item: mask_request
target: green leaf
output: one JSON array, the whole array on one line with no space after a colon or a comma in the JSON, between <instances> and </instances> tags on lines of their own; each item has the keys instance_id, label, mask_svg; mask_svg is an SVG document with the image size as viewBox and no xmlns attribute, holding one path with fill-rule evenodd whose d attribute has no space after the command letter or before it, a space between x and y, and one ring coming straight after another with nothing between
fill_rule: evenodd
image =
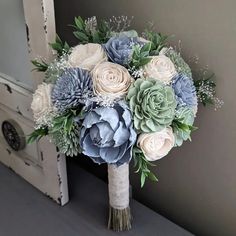
<instances>
[{"instance_id":1,"label":"green leaf","mask_svg":"<svg viewBox=\"0 0 236 236\"><path fill-rule=\"evenodd\" d=\"M143 66L150 62L151 60L151 58L142 58L141 60L140 58L139 66Z\"/></svg>"},{"instance_id":2,"label":"green leaf","mask_svg":"<svg viewBox=\"0 0 236 236\"><path fill-rule=\"evenodd\" d=\"M31 63L36 67L32 70L35 70L39 72L44 72L48 69L48 65L45 61L41 60L41 62L35 59L36 60L31 60Z\"/></svg>"},{"instance_id":3,"label":"green leaf","mask_svg":"<svg viewBox=\"0 0 236 236\"><path fill-rule=\"evenodd\" d=\"M150 179L151 180L155 182L158 182L158 178L151 172L149 172L148 176Z\"/></svg>"},{"instance_id":4,"label":"green leaf","mask_svg":"<svg viewBox=\"0 0 236 236\"><path fill-rule=\"evenodd\" d=\"M56 38L54 43L49 43L49 44L52 48L53 49L56 51L57 51L58 56L62 56L64 52L65 53L68 53L70 49L70 48L67 42L64 42L64 44L58 35L56 35Z\"/></svg>"},{"instance_id":5,"label":"green leaf","mask_svg":"<svg viewBox=\"0 0 236 236\"><path fill-rule=\"evenodd\" d=\"M152 44L151 43L147 43L141 48L140 53L147 52L149 52L151 48Z\"/></svg>"},{"instance_id":6,"label":"green leaf","mask_svg":"<svg viewBox=\"0 0 236 236\"><path fill-rule=\"evenodd\" d=\"M42 137L47 135L48 133L48 129L46 128L40 128L35 130L28 136L27 141L27 143L30 144L41 139Z\"/></svg>"},{"instance_id":7,"label":"green leaf","mask_svg":"<svg viewBox=\"0 0 236 236\"><path fill-rule=\"evenodd\" d=\"M76 36L74 37L77 37L80 41L84 42L87 42L89 40L88 36L84 33L82 32L76 31L72 33Z\"/></svg>"},{"instance_id":8,"label":"green leaf","mask_svg":"<svg viewBox=\"0 0 236 236\"><path fill-rule=\"evenodd\" d=\"M79 16L77 17L75 17L74 22L75 20L75 24L78 29L83 30L84 28L84 23L83 19Z\"/></svg>"},{"instance_id":9,"label":"green leaf","mask_svg":"<svg viewBox=\"0 0 236 236\"><path fill-rule=\"evenodd\" d=\"M144 186L146 178L146 176L143 171L141 174L141 188Z\"/></svg>"}]
</instances>

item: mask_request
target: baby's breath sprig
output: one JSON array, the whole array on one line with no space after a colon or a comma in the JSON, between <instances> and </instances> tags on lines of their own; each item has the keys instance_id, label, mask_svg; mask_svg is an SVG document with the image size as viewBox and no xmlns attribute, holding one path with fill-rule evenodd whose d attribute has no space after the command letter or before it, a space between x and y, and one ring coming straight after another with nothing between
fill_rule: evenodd
<instances>
[{"instance_id":1,"label":"baby's breath sprig","mask_svg":"<svg viewBox=\"0 0 236 236\"><path fill-rule=\"evenodd\" d=\"M213 79L215 75L213 74L209 75L211 76L206 77L207 75L207 73L205 69L202 73L203 77L202 79L197 79L199 80L194 81L194 86L195 84L198 99L204 106L209 105L214 105L215 110L221 108L224 103L223 100L220 99L215 96L216 94L216 89L215 91L216 85ZM204 78L205 77L207 78Z\"/></svg>"}]
</instances>

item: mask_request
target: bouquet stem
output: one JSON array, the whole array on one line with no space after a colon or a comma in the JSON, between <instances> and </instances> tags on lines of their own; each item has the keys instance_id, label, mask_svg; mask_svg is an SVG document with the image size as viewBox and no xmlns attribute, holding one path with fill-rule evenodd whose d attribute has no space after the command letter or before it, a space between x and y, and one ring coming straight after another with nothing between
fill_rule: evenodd
<instances>
[{"instance_id":1,"label":"bouquet stem","mask_svg":"<svg viewBox=\"0 0 236 236\"><path fill-rule=\"evenodd\" d=\"M109 185L108 183L109 195L109 213L108 228L113 230L116 231L122 231L131 229L131 213L129 203L129 164L126 163L118 167L116 165L112 165L108 164L108 179Z\"/></svg>"}]
</instances>

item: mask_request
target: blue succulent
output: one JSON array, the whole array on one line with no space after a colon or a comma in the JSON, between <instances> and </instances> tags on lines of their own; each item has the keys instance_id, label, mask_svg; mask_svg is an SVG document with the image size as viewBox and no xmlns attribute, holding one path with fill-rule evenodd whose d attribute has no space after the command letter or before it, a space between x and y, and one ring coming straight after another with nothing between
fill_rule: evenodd
<instances>
[{"instance_id":1,"label":"blue succulent","mask_svg":"<svg viewBox=\"0 0 236 236\"><path fill-rule=\"evenodd\" d=\"M74 108L80 105L80 104L84 104L87 98L91 96L92 96L93 92L92 84L92 80L88 71L78 68L68 68L58 79L52 91L52 96L51 94L52 102L54 105L58 110L58 111L63 112L67 109Z\"/></svg>"},{"instance_id":2,"label":"blue succulent","mask_svg":"<svg viewBox=\"0 0 236 236\"><path fill-rule=\"evenodd\" d=\"M183 74L178 74L173 80L172 86L174 90L176 97L178 107L179 106L184 106L193 107L197 105L197 100L196 89L192 80L185 75Z\"/></svg>"},{"instance_id":3,"label":"blue succulent","mask_svg":"<svg viewBox=\"0 0 236 236\"><path fill-rule=\"evenodd\" d=\"M117 63L121 65L127 65L130 59L131 59L133 46L138 44L142 44L138 39L137 37L129 37L125 35L121 36L115 37L110 38L106 44L104 46L105 49L109 58L112 62Z\"/></svg>"},{"instance_id":4,"label":"blue succulent","mask_svg":"<svg viewBox=\"0 0 236 236\"><path fill-rule=\"evenodd\" d=\"M118 165L118 166L130 161L132 156L132 148L136 140L137 135L133 128L132 117L127 105L123 102L121 100L112 107L98 107L91 110L86 115L82 125L80 136L80 144L83 154L87 155L95 162L99 164L104 163L114 164Z\"/></svg>"}]
</instances>

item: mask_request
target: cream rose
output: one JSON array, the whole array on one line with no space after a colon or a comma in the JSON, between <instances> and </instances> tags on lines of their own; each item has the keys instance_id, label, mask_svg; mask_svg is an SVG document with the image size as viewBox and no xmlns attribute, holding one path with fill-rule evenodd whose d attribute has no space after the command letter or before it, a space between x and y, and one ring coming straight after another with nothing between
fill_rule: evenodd
<instances>
[{"instance_id":1,"label":"cream rose","mask_svg":"<svg viewBox=\"0 0 236 236\"><path fill-rule=\"evenodd\" d=\"M99 96L109 97L109 98L113 99L123 97L128 93L128 90L130 86L134 80L130 75L127 69L122 66L121 65L109 62L104 62L96 66L92 72L92 76L94 93Z\"/></svg>"},{"instance_id":2,"label":"cream rose","mask_svg":"<svg viewBox=\"0 0 236 236\"><path fill-rule=\"evenodd\" d=\"M40 85L39 85L37 89L33 95L33 100L31 104L31 109L32 109L35 121L37 125L43 124L44 121L46 116L47 116L54 111L51 100L51 93L53 86L52 84L48 84L44 83Z\"/></svg>"},{"instance_id":3,"label":"cream rose","mask_svg":"<svg viewBox=\"0 0 236 236\"><path fill-rule=\"evenodd\" d=\"M69 56L68 60L71 67L77 67L90 71L99 63L103 62L108 60L104 49L103 48L100 44L88 43L89 44L82 45L82 44L77 46L73 48L71 53Z\"/></svg>"},{"instance_id":4,"label":"cream rose","mask_svg":"<svg viewBox=\"0 0 236 236\"><path fill-rule=\"evenodd\" d=\"M160 81L166 83L170 82L171 79L176 75L177 75L177 72L174 65L170 59L166 56L164 55L160 55L158 56L153 56L151 61L143 67L144 73L144 77L147 78L152 78Z\"/></svg>"},{"instance_id":5,"label":"cream rose","mask_svg":"<svg viewBox=\"0 0 236 236\"><path fill-rule=\"evenodd\" d=\"M171 127L168 127L158 132L150 133L143 133L139 135L137 143L138 147L142 150L145 156L148 161L154 161L160 159L168 154L170 150L174 147L175 141L174 135Z\"/></svg>"}]
</instances>

